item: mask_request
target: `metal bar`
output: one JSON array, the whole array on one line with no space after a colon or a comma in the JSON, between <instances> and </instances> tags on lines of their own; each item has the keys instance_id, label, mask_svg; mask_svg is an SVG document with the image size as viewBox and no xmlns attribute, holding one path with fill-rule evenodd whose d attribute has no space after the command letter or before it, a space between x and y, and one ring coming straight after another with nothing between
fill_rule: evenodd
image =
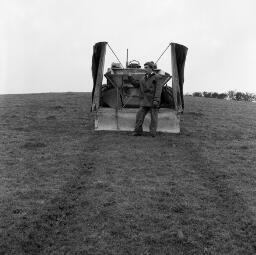
<instances>
[{"instance_id":1,"label":"metal bar","mask_svg":"<svg viewBox=\"0 0 256 255\"><path fill-rule=\"evenodd\" d=\"M123 69L124 69L124 68L121 62L111 47L107 42L107 44L108 46L114 55L117 59L121 65Z\"/></svg>"},{"instance_id":2,"label":"metal bar","mask_svg":"<svg viewBox=\"0 0 256 255\"><path fill-rule=\"evenodd\" d=\"M116 107L115 112L116 122L117 130L119 130L118 114L118 110L119 100L119 89L117 85L116 87L116 93L117 91L116 98Z\"/></svg>"},{"instance_id":3,"label":"metal bar","mask_svg":"<svg viewBox=\"0 0 256 255\"><path fill-rule=\"evenodd\" d=\"M160 56L155 63L156 65L157 63L160 59L170 46L171 44L168 45L168 46Z\"/></svg>"}]
</instances>

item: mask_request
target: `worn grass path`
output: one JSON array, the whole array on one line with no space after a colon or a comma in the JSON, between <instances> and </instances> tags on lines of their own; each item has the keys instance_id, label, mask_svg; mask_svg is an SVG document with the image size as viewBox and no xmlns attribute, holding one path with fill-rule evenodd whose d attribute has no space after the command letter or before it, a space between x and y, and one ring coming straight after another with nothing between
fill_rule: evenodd
<instances>
[{"instance_id":1,"label":"worn grass path","mask_svg":"<svg viewBox=\"0 0 256 255\"><path fill-rule=\"evenodd\" d=\"M255 169L256 128L255 105L239 102L194 98L186 98L186 111L182 118L182 131L180 135L168 134L161 134L157 137L133 137L127 132L93 132L92 116L89 111L90 94L56 94L48 95L32 96L25 98L14 106L12 101L2 115L6 120L2 123L3 141L7 142L2 146L1 155L5 156L2 162L1 173L3 188L1 204L2 215L1 228L0 254L255 254L256 250ZM21 120L18 127L13 126L17 121L10 120L10 112ZM17 113L17 105L23 108L24 117L20 117L21 112ZM7 130L13 133L6 137ZM16 161L19 154L22 160ZM9 155L16 155L14 159ZM12 137L15 132L16 138Z\"/></svg>"}]
</instances>

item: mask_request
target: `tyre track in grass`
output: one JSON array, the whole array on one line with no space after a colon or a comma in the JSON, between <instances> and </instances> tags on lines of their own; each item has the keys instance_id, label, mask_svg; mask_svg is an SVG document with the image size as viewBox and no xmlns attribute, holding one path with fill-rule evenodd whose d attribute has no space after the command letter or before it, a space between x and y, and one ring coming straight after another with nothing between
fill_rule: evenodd
<instances>
[{"instance_id":1,"label":"tyre track in grass","mask_svg":"<svg viewBox=\"0 0 256 255\"><path fill-rule=\"evenodd\" d=\"M98 201L98 213L92 216L90 228L94 229L93 239L90 234L86 233L88 242L91 243L92 238L95 242L91 250L86 250L92 254L129 254L192 254L191 251L198 252L198 246L190 242L182 240L178 237L179 226L177 219L172 215L172 211L182 211L183 195L177 188L177 183L170 180L177 174L165 170L160 161L156 161L162 152L155 148L158 144L158 139L154 140L150 137L133 138L129 133L101 133L95 138L95 142L98 143L100 159L96 164L100 174L97 174L99 182L103 192L110 191L109 197L100 194ZM95 189L92 196L97 198L97 192Z\"/></svg>"},{"instance_id":2,"label":"tyre track in grass","mask_svg":"<svg viewBox=\"0 0 256 255\"><path fill-rule=\"evenodd\" d=\"M43 208L40 215L30 215L7 233L4 244L1 248L2 254L36 254L255 254L255 226L242 198L228 185L228 181L223 180L223 172L202 156L202 148L194 138L189 138L184 135L161 135L154 139L147 137L133 138L128 133L101 132L88 134L90 137L87 144L82 147L82 152L79 157L81 171L64 186L60 193Z\"/></svg>"},{"instance_id":3,"label":"tyre track in grass","mask_svg":"<svg viewBox=\"0 0 256 255\"><path fill-rule=\"evenodd\" d=\"M205 141L200 141L193 139L188 139L187 135L182 134L176 142L184 144L183 149L184 159L188 161L192 170L192 172L198 175L200 183L207 188L210 192L206 197L203 193L202 200L207 206L201 209L206 210L207 218L212 218L219 227L219 232L216 236L216 232L210 231L209 239L204 241L207 250L213 252L213 254L256 254L256 225L253 215L242 196L235 189L229 181L230 176L225 170L225 165L219 164L208 159L203 156ZM216 247L212 250L210 246L214 243L216 243ZM197 195L201 195L199 191ZM212 207L211 211L208 210Z\"/></svg>"},{"instance_id":4,"label":"tyre track in grass","mask_svg":"<svg viewBox=\"0 0 256 255\"><path fill-rule=\"evenodd\" d=\"M79 159L83 162L80 173L65 186L58 195L46 205L38 216L29 215L21 222L8 231L5 237L4 243L1 247L1 254L51 254L162 254L170 253L175 254L192 254L188 252L199 248L191 243L181 241L177 235L178 226L176 226L175 220L170 213L171 204L174 211L183 211L178 200L182 200L182 196L175 187L175 183L169 182L169 177L165 184L166 173L153 164L152 151L147 157L139 159L138 155L143 155L142 150L146 148L140 140L133 140L131 147L136 150L129 153L128 158L118 155L117 140L121 149L125 145L129 136L123 133L118 135L114 134L104 134L96 134L90 138L91 145L84 149L84 157L88 156L85 162L83 157ZM148 138L142 138L146 146L150 145L152 140ZM130 157L137 160L136 164L128 165ZM102 146L111 140L114 142L107 149ZM171 195L169 188L170 184L175 192L175 196ZM119 161L114 161L115 157L119 158ZM161 196L165 196L165 201L162 200Z\"/></svg>"},{"instance_id":5,"label":"tyre track in grass","mask_svg":"<svg viewBox=\"0 0 256 255\"><path fill-rule=\"evenodd\" d=\"M53 157L55 161L60 154L58 149L62 149L63 157L68 156L62 162L56 161L60 164L56 166L57 171L56 180L61 172L65 175L65 169L74 174L69 180L62 176L58 177L65 186L57 186L59 191L54 192L49 200L45 200L43 204L39 204L36 209L33 204L27 209L25 214L13 219L12 211L9 212L9 217L6 213L6 223L0 231L0 254L40 254L53 245L54 240L58 240L62 245L63 233L69 233L70 220L76 214L77 204L77 200L84 187L85 180L79 182L80 176L87 176L88 179L92 172L92 165L87 145L90 141L90 135L92 132L92 123L91 119L90 108L85 106L86 101L90 102L90 98L84 96L84 94L70 94L60 95L52 94L46 95L15 95L10 102L9 107L5 106L7 112L6 116L9 116L8 111L14 108L14 102L18 101L18 105L22 112L17 114L20 118L20 123L15 122L14 126L19 126L15 132L24 132L22 127L25 123L29 126L23 136L23 140L39 138L45 136L45 140L53 137L59 147ZM27 123L23 118L23 112L30 117L34 115L39 123L31 126L31 119ZM61 139L61 134L70 140L70 153L67 147L63 146ZM58 122L55 117L49 119L54 121L50 123L43 117L53 113L51 112L57 110ZM51 177L52 172L47 169L50 166L42 160L38 160L45 165L44 171L47 177ZM30 162L31 158L37 151L31 153L31 149L25 156L25 163ZM32 175L38 173L29 164L27 167ZM50 184L56 189L56 184L49 179ZM32 183L31 191L37 192L34 188ZM68 164L61 170L62 164ZM55 147L50 144L50 151ZM42 179L42 183L38 181L40 185L45 182ZM32 102L34 97L38 99ZM73 159L70 159L70 155L73 155ZM31 145L29 142L25 145ZM15 198L11 197L10 201ZM26 203L28 201L21 201ZM32 113L29 112L33 109Z\"/></svg>"},{"instance_id":6,"label":"tyre track in grass","mask_svg":"<svg viewBox=\"0 0 256 255\"><path fill-rule=\"evenodd\" d=\"M153 254L160 254L165 251L189 254L255 254L255 238L256 234L255 223L242 197L228 182L227 174L216 165L202 157L204 148L197 138L190 139L183 135L164 135L153 141L148 137L140 140L131 139L129 145L134 152L128 151L128 159L120 153L116 157L124 159L118 161L118 165L123 171L114 171L115 165L106 170L106 179L113 183L121 183L123 188L115 189L115 194L124 193L116 199L120 201L118 207L114 207L115 212L122 205L131 212L129 216L131 221L135 222L140 231L140 241L138 245ZM127 137L120 135L118 140L122 146L113 149L112 144L102 152L115 152L121 150L125 144ZM135 162L132 169L125 167L128 160ZM183 231L184 238L177 238L179 231ZM107 144L108 138L104 137L106 142L102 141L101 145ZM121 210L118 214L123 216L126 214ZM134 155L143 155L143 160ZM152 227L147 229L144 223ZM141 154L144 150L148 156ZM122 201L124 197L129 198ZM133 217L140 214L140 217Z\"/></svg>"},{"instance_id":7,"label":"tyre track in grass","mask_svg":"<svg viewBox=\"0 0 256 255\"><path fill-rule=\"evenodd\" d=\"M39 210L35 212L31 211L7 230L1 237L0 248L0 254L54 254L55 251L57 254L62 254L61 251L56 251L52 250L56 241L57 241L61 247L68 239L68 235L72 219L76 215L79 202L78 200L82 193L86 192L88 186L87 183L90 179L93 172L93 162L89 156L86 161L84 157L89 152L85 150L84 153L80 154L77 160L80 165L80 171L64 185L53 199L49 201ZM90 139L85 138L83 142L90 142ZM82 180L81 177L85 177Z\"/></svg>"},{"instance_id":8,"label":"tyre track in grass","mask_svg":"<svg viewBox=\"0 0 256 255\"><path fill-rule=\"evenodd\" d=\"M121 151L129 136L124 134L98 133L93 140L97 145L98 161L94 161L95 169L94 176L91 180L91 186L87 191L86 197L81 196L79 202L86 198L87 203L85 208L78 205L82 213L77 213L78 221L84 226L71 239L76 240L76 251L88 254L191 254L254 254L255 249L254 245L255 227L241 197L231 188L227 188L228 183L220 179L223 175L221 171L216 171L215 166L210 163L205 164L205 160L201 155L198 145L181 136L164 136L152 141L149 137L138 139L130 138L129 147L134 152L128 151L126 157ZM66 245L65 251L69 252L72 245ZM143 149L148 154L141 160ZM153 143L157 150L149 148ZM166 161L166 156L170 156L170 163ZM132 165L126 165L130 160L134 161ZM163 165L161 160L165 160Z\"/></svg>"}]
</instances>

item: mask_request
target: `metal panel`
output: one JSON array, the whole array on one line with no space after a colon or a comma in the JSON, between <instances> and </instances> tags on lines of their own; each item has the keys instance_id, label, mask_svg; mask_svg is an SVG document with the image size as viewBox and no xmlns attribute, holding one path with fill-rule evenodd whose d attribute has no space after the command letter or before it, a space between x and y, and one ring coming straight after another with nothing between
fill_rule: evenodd
<instances>
[{"instance_id":1,"label":"metal panel","mask_svg":"<svg viewBox=\"0 0 256 255\"><path fill-rule=\"evenodd\" d=\"M174 98L175 108L177 112L182 112L182 107L180 91L179 83L179 79L177 63L176 56L175 48L175 44L173 43L171 43L171 52L172 70L172 84L173 94Z\"/></svg>"},{"instance_id":2,"label":"metal panel","mask_svg":"<svg viewBox=\"0 0 256 255\"><path fill-rule=\"evenodd\" d=\"M92 73L94 82L93 86L92 99L92 109L93 111L98 109L99 107L100 101L101 91L103 76L104 66L105 60L106 48L107 42L100 42L94 45L94 49L92 65Z\"/></svg>"},{"instance_id":3,"label":"metal panel","mask_svg":"<svg viewBox=\"0 0 256 255\"><path fill-rule=\"evenodd\" d=\"M172 86L173 84L173 89L175 104L176 110L179 112L183 112L184 108L183 90L184 76L184 70L187 52L188 48L183 45L175 43L171 43L171 55L172 65L173 81Z\"/></svg>"},{"instance_id":4,"label":"metal panel","mask_svg":"<svg viewBox=\"0 0 256 255\"><path fill-rule=\"evenodd\" d=\"M95 130L101 130L124 131L133 131L135 124L137 109L129 108L131 109L123 109L117 112L117 116L115 109L111 108L99 108L96 114L95 123ZM161 132L174 133L180 133L180 120L179 115L176 114L176 111L169 109L163 108L159 109L158 120L158 126L157 131ZM145 131L149 131L150 121L150 114L147 114L144 122L143 129Z\"/></svg>"}]
</instances>

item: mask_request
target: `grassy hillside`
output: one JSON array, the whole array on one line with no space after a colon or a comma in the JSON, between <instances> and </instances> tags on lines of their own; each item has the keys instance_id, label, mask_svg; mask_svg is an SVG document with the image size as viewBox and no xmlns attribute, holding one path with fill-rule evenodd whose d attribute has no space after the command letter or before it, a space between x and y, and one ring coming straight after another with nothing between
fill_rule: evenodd
<instances>
[{"instance_id":1,"label":"grassy hillside","mask_svg":"<svg viewBox=\"0 0 256 255\"><path fill-rule=\"evenodd\" d=\"M0 130L1 134L0 155L0 254L256 254L256 248L256 111L256 104L213 99L185 97L185 112L182 116L181 134L161 134L157 137L133 137L129 132L93 132L93 116L90 112L90 93L65 93L61 94L0 95Z\"/></svg>"}]
</instances>

